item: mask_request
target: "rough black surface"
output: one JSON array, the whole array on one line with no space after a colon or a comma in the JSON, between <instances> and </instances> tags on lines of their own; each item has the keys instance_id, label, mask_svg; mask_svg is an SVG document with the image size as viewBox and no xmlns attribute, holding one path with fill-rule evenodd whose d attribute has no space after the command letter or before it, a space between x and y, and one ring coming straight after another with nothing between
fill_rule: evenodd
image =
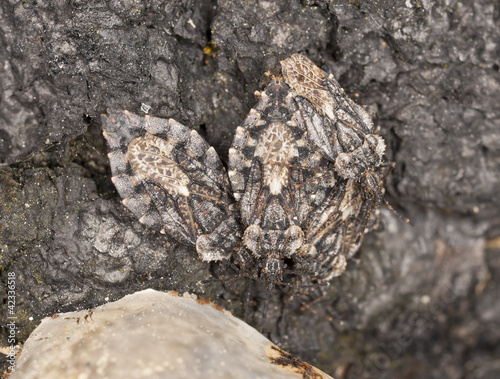
<instances>
[{"instance_id":1,"label":"rough black surface","mask_svg":"<svg viewBox=\"0 0 500 379\"><path fill-rule=\"evenodd\" d=\"M254 95L263 73L294 52L302 52L327 71L334 73L349 94L360 103L376 106L382 135L387 139L389 156L398 164L387 181L387 200L412 222L406 225L387 209L382 209L379 229L367 236L359 261L351 262L348 271L310 304L277 292L271 302L264 330L280 345L338 378L492 378L500 376L500 309L498 303L500 279L500 198L497 191L500 179L500 8L496 1L379 1L358 3L354 1L149 1L75 1L41 2L8 0L0 2L0 275L4 284L8 272L16 272L19 341L24 340L41 317L62 311L94 306L144 287L195 292L210 298L241 315L244 286L236 280L225 287L216 282L204 282L216 268L200 262L195 254L144 228L121 205L109 179L109 169L100 132L99 116L108 107L173 118L200 131L225 159L235 128L255 102ZM258 326L265 300L260 288L254 288L248 319ZM5 323L6 302L0 322ZM7 345L3 331L1 345Z\"/></svg>"}]
</instances>

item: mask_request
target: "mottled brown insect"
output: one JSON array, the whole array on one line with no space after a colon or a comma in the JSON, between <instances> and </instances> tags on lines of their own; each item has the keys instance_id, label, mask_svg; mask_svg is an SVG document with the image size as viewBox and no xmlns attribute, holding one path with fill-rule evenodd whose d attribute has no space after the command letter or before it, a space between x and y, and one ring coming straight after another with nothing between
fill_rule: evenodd
<instances>
[{"instance_id":1,"label":"mottled brown insect","mask_svg":"<svg viewBox=\"0 0 500 379\"><path fill-rule=\"evenodd\" d=\"M373 209L380 205L383 200L383 183L389 163L384 162L385 144L383 138L376 133L372 119L366 110L348 97L333 76L322 71L309 59L299 54L294 54L281 62L283 76L285 81L290 87L306 126L308 142L322 151L325 157L335 164L335 172L346 181L339 180L334 192L317 208L310 214L307 224L303 227L307 240L314 244L319 253L316 260L320 279L326 281L342 272L345 265L345 258L352 257L360 247Z\"/></svg>"},{"instance_id":2,"label":"mottled brown insect","mask_svg":"<svg viewBox=\"0 0 500 379\"><path fill-rule=\"evenodd\" d=\"M373 123L365 110L348 98L333 77L326 74L305 57L295 54L281 62L283 72L265 73L265 91L255 93L260 100L237 129L229 155L229 180L217 154L197 133L173 120L137 116L125 111L103 116L103 125L110 152L109 156L115 185L125 204L142 222L187 244L195 245L202 260L211 261L233 257L244 273L252 270L252 277L265 278L269 290L282 281L287 261L295 274L306 277L307 281L326 282L345 271L347 259L353 256L359 247L372 209L382 201L382 190L385 142L375 133Z\"/></svg>"},{"instance_id":3,"label":"mottled brown insect","mask_svg":"<svg viewBox=\"0 0 500 379\"><path fill-rule=\"evenodd\" d=\"M373 202L374 206L378 206L383 200L383 179L380 168L384 165L383 158L385 151L385 143L382 137L375 134L374 125L367 111L348 97L332 74L328 75L314 64L311 60L300 54L294 54L281 62L282 70L285 81L293 90L298 105L307 127L308 139L311 143L320 148L328 159L335 163L335 169L341 177L358 181L364 189L366 198Z\"/></svg>"},{"instance_id":4,"label":"mottled brown insect","mask_svg":"<svg viewBox=\"0 0 500 379\"><path fill-rule=\"evenodd\" d=\"M235 247L240 244L241 232L234 201L230 193L226 172L215 150L195 131L188 128L172 119L167 120L148 116L142 117L124 111L114 112L102 117L105 137L110 151L109 156L112 173L112 180L120 195L123 203L141 222L163 233L167 233L181 243L195 245L201 259L205 261L220 260L231 255Z\"/></svg>"},{"instance_id":5,"label":"mottled brown insect","mask_svg":"<svg viewBox=\"0 0 500 379\"><path fill-rule=\"evenodd\" d=\"M259 100L244 121L242 126L238 127L229 154L229 176L235 197L239 202L242 223L244 227L243 244L260 264L261 273L268 282L269 289L282 280L285 259L291 259L302 268L299 272L315 276L317 265L315 264L316 248L307 238L302 228L313 210L323 203L333 190L336 182L333 172L333 165L324 158L321 151L307 143L305 138L306 128L300 111L288 87L281 76L271 76L270 81L264 91L256 93Z\"/></svg>"}]
</instances>

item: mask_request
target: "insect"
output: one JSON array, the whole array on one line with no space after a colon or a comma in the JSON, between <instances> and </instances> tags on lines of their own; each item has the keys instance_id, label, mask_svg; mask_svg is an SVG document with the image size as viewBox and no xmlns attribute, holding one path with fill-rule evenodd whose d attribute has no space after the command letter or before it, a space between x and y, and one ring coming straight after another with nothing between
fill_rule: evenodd
<instances>
[{"instance_id":1,"label":"insect","mask_svg":"<svg viewBox=\"0 0 500 379\"><path fill-rule=\"evenodd\" d=\"M323 156L321 152L306 142L306 129L301 113L288 87L281 76L267 73L270 78L269 83L263 92L257 92L258 102L237 130L229 154L229 176L236 199L239 203L242 223L245 228L242 243L260 263L261 276L267 281L268 291L271 291L274 285L282 281L285 260L289 259L301 265L301 271L314 276L316 247L308 241L302 228L312 210L321 204L335 185L335 178L324 173L333 171L333 166ZM329 180L323 180L328 176Z\"/></svg>"},{"instance_id":2,"label":"insect","mask_svg":"<svg viewBox=\"0 0 500 379\"><path fill-rule=\"evenodd\" d=\"M285 82L293 89L296 101L300 109L305 122L309 141L322 150L325 156L335 164L335 170L341 177L358 181L364 190L364 195L376 208L383 200L383 178L380 168L386 165L383 160L386 145L383 138L375 133L373 121L367 111L348 97L332 74L328 75L318 67L308 58L299 54L295 54L280 62Z\"/></svg>"},{"instance_id":3,"label":"insect","mask_svg":"<svg viewBox=\"0 0 500 379\"><path fill-rule=\"evenodd\" d=\"M321 150L324 156L334 164L336 174L347 181L339 180L336 188L324 202L310 214L308 221L304 228L307 240L314 244L319 253L316 260L320 280L326 281L341 274L345 267L345 260L353 256L359 248L364 237L372 211L382 203L384 194L383 182L387 174L386 167L394 165L384 161L385 147L385 140L377 134L372 120L367 111L348 97L333 76L324 72L305 56L298 54L294 54L281 62L282 73L285 81L290 87L306 126L308 142Z\"/></svg>"},{"instance_id":4,"label":"insect","mask_svg":"<svg viewBox=\"0 0 500 379\"><path fill-rule=\"evenodd\" d=\"M258 101L236 132L229 154L229 170L227 174L216 152L198 133L175 121L146 116L140 117L129 112L112 112L103 118L104 135L107 141L113 181L125 205L145 224L171 236L179 242L194 246L203 261L217 261L231 258L248 277L265 279L268 294L282 281L285 270L306 278L305 282L327 282L345 270L347 260L359 249L372 209L382 202L385 141L375 132L372 120L366 111L346 96L332 75L327 75L304 56L295 54L281 62L281 70L267 72L264 77L265 89L256 93Z\"/></svg>"},{"instance_id":5,"label":"insect","mask_svg":"<svg viewBox=\"0 0 500 379\"><path fill-rule=\"evenodd\" d=\"M112 180L126 207L143 223L161 232L166 233L181 243L195 246L201 259L205 261L216 261L230 256L234 248L239 245L241 238L241 230L237 216L237 210L230 192L226 172L216 152L196 131L192 130L172 119L164 119L147 116L141 117L127 111L117 112L110 111L108 116L102 115L104 134L110 151L108 155L112 172Z\"/></svg>"}]
</instances>

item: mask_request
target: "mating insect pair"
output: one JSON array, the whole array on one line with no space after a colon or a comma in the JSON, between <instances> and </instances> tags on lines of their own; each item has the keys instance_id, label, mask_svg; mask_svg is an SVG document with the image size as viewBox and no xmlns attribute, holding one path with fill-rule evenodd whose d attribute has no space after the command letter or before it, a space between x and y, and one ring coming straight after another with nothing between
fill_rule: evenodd
<instances>
[{"instance_id":1,"label":"mating insect pair","mask_svg":"<svg viewBox=\"0 0 500 379\"><path fill-rule=\"evenodd\" d=\"M180 242L195 246L200 258L205 261L216 261L233 257L247 270L257 271L254 276L265 279L269 291L282 280L286 262L304 281L326 282L345 271L346 262L359 248L371 210L380 204L382 197L382 170L385 147L383 139L375 134L373 124L366 111L347 97L332 75L328 76L303 55L295 54L281 62L282 74L267 73L268 83L263 92L257 92L258 102L237 130L229 154L229 169L227 173L214 149L196 132L173 120L137 116L126 111L112 112L103 118L104 135L110 150L109 157L114 183L125 205L145 224L171 236Z\"/></svg>"}]
</instances>

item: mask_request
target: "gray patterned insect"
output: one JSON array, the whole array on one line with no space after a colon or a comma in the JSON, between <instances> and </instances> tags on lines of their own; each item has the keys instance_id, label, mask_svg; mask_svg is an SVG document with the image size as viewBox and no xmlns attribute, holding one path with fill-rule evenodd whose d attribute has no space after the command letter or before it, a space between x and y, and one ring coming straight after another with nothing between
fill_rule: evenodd
<instances>
[{"instance_id":1,"label":"gray patterned insect","mask_svg":"<svg viewBox=\"0 0 500 379\"><path fill-rule=\"evenodd\" d=\"M229 154L229 180L217 154L198 134L175 121L146 116L142 118L125 111L103 116L103 127L110 151L109 157L115 185L125 204L142 222L173 237L180 242L195 246L202 260L215 261L232 257L244 274L250 272L251 277L265 279L269 293L282 280L287 260L292 264L293 273L304 278L303 282L327 282L345 270L347 260L359 249L371 211L382 199L384 140L375 133L372 121L365 110L348 98L332 76L328 76L304 56L295 54L282 62L282 73L265 73L266 84L264 92L257 92L258 102L237 130Z\"/></svg>"},{"instance_id":2,"label":"gray patterned insect","mask_svg":"<svg viewBox=\"0 0 500 379\"><path fill-rule=\"evenodd\" d=\"M335 164L335 172L346 181L338 180L336 188L324 202L310 214L304 229L307 240L314 244L319 253L316 260L318 266L319 280L326 281L342 273L345 260L353 256L360 247L369 222L372 210L382 204L384 191L383 184L389 164L384 161L385 145L383 138L376 133L373 122L367 111L348 97L333 76L322 71L309 59L299 54L294 54L281 62L282 72L285 81L289 86L306 125L308 142L321 150L325 157Z\"/></svg>"},{"instance_id":3,"label":"gray patterned insect","mask_svg":"<svg viewBox=\"0 0 500 379\"><path fill-rule=\"evenodd\" d=\"M109 116L102 115L104 134L110 151L109 156L113 182L123 200L123 204L143 223L161 232L166 233L181 243L195 246L201 259L205 261L215 261L229 257L241 242L241 230L237 218L237 210L229 190L229 185L226 172L215 150L195 131L188 128L172 119L167 120L148 116L141 117L124 110L123 112L109 112Z\"/></svg>"},{"instance_id":4,"label":"gray patterned insect","mask_svg":"<svg viewBox=\"0 0 500 379\"><path fill-rule=\"evenodd\" d=\"M282 77L267 73L270 82L263 92L257 92L258 102L237 130L229 154L229 176L235 197L239 202L242 222L245 228L243 236L243 245L248 249L259 264L260 275L267 281L268 291L282 281L285 260L289 259L301 267L300 274L316 275L316 247L307 240L302 228L312 210L320 205L334 189L336 178L326 173L333 172L333 166L318 149L314 148L305 140L306 130L301 114L294 99Z\"/></svg>"},{"instance_id":5,"label":"gray patterned insect","mask_svg":"<svg viewBox=\"0 0 500 379\"><path fill-rule=\"evenodd\" d=\"M328 159L335 163L335 169L341 177L358 181L364 190L366 198L373 202L373 206L378 206L383 200L383 173L385 146L383 138L375 133L374 125L367 111L348 97L332 74L328 75L314 64L311 60L300 54L294 54L281 62L282 70L285 81L293 90L296 102L301 110L307 128L308 138L311 143L320 148Z\"/></svg>"}]
</instances>

